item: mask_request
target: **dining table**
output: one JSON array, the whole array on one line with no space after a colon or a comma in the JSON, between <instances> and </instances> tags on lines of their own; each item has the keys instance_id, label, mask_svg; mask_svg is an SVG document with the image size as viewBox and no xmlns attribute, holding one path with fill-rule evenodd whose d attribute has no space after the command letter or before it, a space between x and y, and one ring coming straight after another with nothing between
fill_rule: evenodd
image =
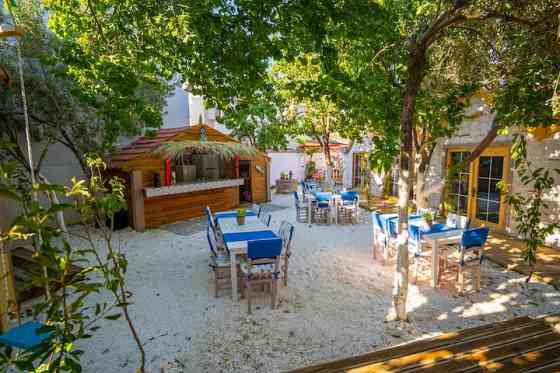
<instances>
[{"instance_id":1,"label":"dining table","mask_svg":"<svg viewBox=\"0 0 560 373\"><path fill-rule=\"evenodd\" d=\"M464 229L458 228L444 224L435 223L430 225L419 215L410 215L408 225L418 227L420 235L420 245L423 246L425 244L431 247L432 253L431 279L430 283L433 288L437 287L437 282L439 274L439 263L440 247L444 245L453 244L459 244L463 233ZM398 218L397 214L381 214L380 219L385 228L389 231L397 232Z\"/></svg>"},{"instance_id":2,"label":"dining table","mask_svg":"<svg viewBox=\"0 0 560 373\"><path fill-rule=\"evenodd\" d=\"M279 238L277 234L274 232L256 216L246 216L244 224L240 225L237 221L236 217L223 217L218 220L218 226L222 234L225 245L230 254L231 274L232 298L234 303L238 303L237 270L238 257L247 254L247 245L248 241L262 239Z\"/></svg>"},{"instance_id":3,"label":"dining table","mask_svg":"<svg viewBox=\"0 0 560 373\"><path fill-rule=\"evenodd\" d=\"M336 207L338 202L341 201L341 195L336 193L326 192L314 192L304 194L308 204L307 224L312 224L312 215L313 203L319 200L328 200L331 210L331 220L337 223L338 219L338 212Z\"/></svg>"}]
</instances>

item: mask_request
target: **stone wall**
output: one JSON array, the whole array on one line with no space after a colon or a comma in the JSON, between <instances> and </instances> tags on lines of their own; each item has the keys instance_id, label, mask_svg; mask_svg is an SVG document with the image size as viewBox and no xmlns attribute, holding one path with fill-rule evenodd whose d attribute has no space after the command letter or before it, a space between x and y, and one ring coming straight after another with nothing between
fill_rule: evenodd
<instances>
[{"instance_id":1,"label":"stone wall","mask_svg":"<svg viewBox=\"0 0 560 373\"><path fill-rule=\"evenodd\" d=\"M479 144L491 128L494 115L482 99L474 97L471 101L473 105L465 111L466 118L458 131L452 138L441 140L437 145L425 176L426 189L430 192L428 196L428 204L432 207L439 207L444 176L445 178L446 154L448 148L462 146L474 148ZM528 158L535 166L549 168L560 168L560 133L557 133L553 138L540 141L529 139L527 146ZM543 221L560 221L560 177L556 174L556 185L548 197L550 211L543 217ZM509 181L513 192L522 192L526 190L510 164ZM506 231L515 235L515 220L506 209ZM502 145L511 146L511 135L506 136L498 136L491 146ZM549 237L548 242L554 246L560 246L560 232Z\"/></svg>"}]
</instances>

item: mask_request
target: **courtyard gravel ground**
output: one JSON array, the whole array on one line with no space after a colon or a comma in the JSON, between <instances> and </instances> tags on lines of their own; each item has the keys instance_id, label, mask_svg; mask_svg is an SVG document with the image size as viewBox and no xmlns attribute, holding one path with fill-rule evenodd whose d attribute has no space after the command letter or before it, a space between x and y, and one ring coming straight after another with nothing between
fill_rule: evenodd
<instances>
[{"instance_id":1,"label":"courtyard gravel ground","mask_svg":"<svg viewBox=\"0 0 560 373\"><path fill-rule=\"evenodd\" d=\"M284 219L296 225L288 287L280 287L278 308L271 311L267 294L256 297L253 315L248 316L244 299L235 306L227 294L213 298L212 275L208 265L208 248L203 225L195 221L139 233L128 229L120 231L114 236L116 242L129 259L128 285L133 294L132 315L144 342L148 361L148 372L211 372L277 372L358 354L453 330L467 328L524 315L534 316L560 312L560 293L550 286L538 283L524 284L524 278L486 261L484 265L481 292L457 296L451 280L436 290L430 287L427 276L420 278L417 285L410 285L408 305L410 322L405 324L390 321L394 264L383 266L371 259L371 227L369 214L363 210L359 224L339 226L311 226L296 222L291 196L275 196L271 225L275 231ZM102 322L96 336L81 346L86 351L83 360L85 372L134 372L137 367L138 356L124 320Z\"/></svg>"}]
</instances>

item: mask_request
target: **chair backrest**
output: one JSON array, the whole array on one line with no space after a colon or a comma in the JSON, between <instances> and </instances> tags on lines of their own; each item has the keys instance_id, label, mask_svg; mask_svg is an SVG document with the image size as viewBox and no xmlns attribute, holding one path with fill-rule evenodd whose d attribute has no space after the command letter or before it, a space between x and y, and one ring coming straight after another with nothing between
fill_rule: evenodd
<instances>
[{"instance_id":1,"label":"chair backrest","mask_svg":"<svg viewBox=\"0 0 560 373\"><path fill-rule=\"evenodd\" d=\"M306 191L309 192L314 192L318 190L318 188L317 184L312 182L309 182L305 184L306 186Z\"/></svg>"},{"instance_id":2,"label":"chair backrest","mask_svg":"<svg viewBox=\"0 0 560 373\"><path fill-rule=\"evenodd\" d=\"M255 205L253 208L253 209L255 212L257 216L257 217L261 217L262 213L263 213L263 209L262 205Z\"/></svg>"},{"instance_id":3,"label":"chair backrest","mask_svg":"<svg viewBox=\"0 0 560 373\"><path fill-rule=\"evenodd\" d=\"M318 202L327 202L331 200L332 194L328 192L316 192L315 194L315 198L316 198Z\"/></svg>"},{"instance_id":4,"label":"chair backrest","mask_svg":"<svg viewBox=\"0 0 560 373\"><path fill-rule=\"evenodd\" d=\"M387 226L385 231L388 232L389 236L395 239L398 235L398 217L394 217L386 219L386 222Z\"/></svg>"},{"instance_id":5,"label":"chair backrest","mask_svg":"<svg viewBox=\"0 0 560 373\"><path fill-rule=\"evenodd\" d=\"M207 238L209 246L210 249L213 254L213 255L217 256L217 243L216 238L214 232L211 227L208 227L207 230Z\"/></svg>"},{"instance_id":6,"label":"chair backrest","mask_svg":"<svg viewBox=\"0 0 560 373\"><path fill-rule=\"evenodd\" d=\"M205 212L207 216L208 222L208 226L215 230L215 220L209 207L210 206L206 206L205 208Z\"/></svg>"},{"instance_id":7,"label":"chair backrest","mask_svg":"<svg viewBox=\"0 0 560 373\"><path fill-rule=\"evenodd\" d=\"M273 238L269 239L264 239L248 241L247 244L247 253L248 257L252 260L270 258L275 258L281 255L283 243L281 238Z\"/></svg>"},{"instance_id":8,"label":"chair backrest","mask_svg":"<svg viewBox=\"0 0 560 373\"><path fill-rule=\"evenodd\" d=\"M456 215L458 214L452 213L447 213L446 225L449 226L462 229L468 229L470 224L470 219L466 216Z\"/></svg>"},{"instance_id":9,"label":"chair backrest","mask_svg":"<svg viewBox=\"0 0 560 373\"><path fill-rule=\"evenodd\" d=\"M489 227L482 227L480 228L470 229L463 232L460 245L462 250L467 250L471 248L479 247L483 247L487 239L489 232Z\"/></svg>"},{"instance_id":10,"label":"chair backrest","mask_svg":"<svg viewBox=\"0 0 560 373\"><path fill-rule=\"evenodd\" d=\"M458 221L457 228L464 229L468 229L470 225L470 218L469 218L466 216L460 216L462 215L458 216Z\"/></svg>"},{"instance_id":11,"label":"chair backrest","mask_svg":"<svg viewBox=\"0 0 560 373\"><path fill-rule=\"evenodd\" d=\"M342 200L347 201L357 201L358 199L358 193L356 192L351 191L347 191L345 192L341 192L340 195Z\"/></svg>"},{"instance_id":12,"label":"chair backrest","mask_svg":"<svg viewBox=\"0 0 560 373\"><path fill-rule=\"evenodd\" d=\"M384 231L383 224L381 220L381 213L378 211L374 211L372 214L372 219L373 227L378 230L383 231Z\"/></svg>"},{"instance_id":13,"label":"chair backrest","mask_svg":"<svg viewBox=\"0 0 560 373\"><path fill-rule=\"evenodd\" d=\"M269 226L271 221L271 214L267 214L265 215L260 215L259 218L263 224L264 223L267 226Z\"/></svg>"},{"instance_id":14,"label":"chair backrest","mask_svg":"<svg viewBox=\"0 0 560 373\"><path fill-rule=\"evenodd\" d=\"M286 255L290 252L292 237L293 239L294 230L294 226L286 221L282 221L278 233L279 237L282 239L283 245L283 250Z\"/></svg>"},{"instance_id":15,"label":"chair backrest","mask_svg":"<svg viewBox=\"0 0 560 373\"><path fill-rule=\"evenodd\" d=\"M420 242L421 238L421 233L420 228L418 225L414 224L409 224L408 227L409 238L409 242L416 244Z\"/></svg>"},{"instance_id":16,"label":"chair backrest","mask_svg":"<svg viewBox=\"0 0 560 373\"><path fill-rule=\"evenodd\" d=\"M453 213L448 213L446 219L446 225L452 227L457 228L458 226L458 215Z\"/></svg>"}]
</instances>

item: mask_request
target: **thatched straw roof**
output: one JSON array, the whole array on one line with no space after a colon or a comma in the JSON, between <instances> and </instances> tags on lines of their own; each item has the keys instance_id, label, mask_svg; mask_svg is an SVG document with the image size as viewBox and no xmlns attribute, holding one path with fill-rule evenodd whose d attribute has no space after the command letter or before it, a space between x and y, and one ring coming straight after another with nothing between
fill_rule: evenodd
<instances>
[{"instance_id":1,"label":"thatched straw roof","mask_svg":"<svg viewBox=\"0 0 560 373\"><path fill-rule=\"evenodd\" d=\"M215 154L227 160L231 160L238 156L243 157L255 157L258 153L257 149L252 146L240 143L215 141L199 141L185 140L183 141L172 141L162 144L156 148L155 153L168 158L177 158L187 153L204 154Z\"/></svg>"}]
</instances>

